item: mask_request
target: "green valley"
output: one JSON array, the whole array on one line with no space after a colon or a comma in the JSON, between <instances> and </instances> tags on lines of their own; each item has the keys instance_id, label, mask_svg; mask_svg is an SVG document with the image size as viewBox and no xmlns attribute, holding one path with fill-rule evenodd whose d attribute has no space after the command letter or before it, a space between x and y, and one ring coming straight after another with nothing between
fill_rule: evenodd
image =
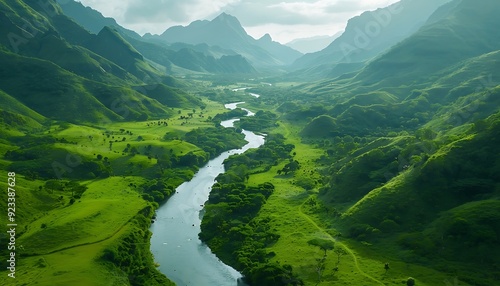
<instances>
[{"instance_id":1,"label":"green valley","mask_svg":"<svg viewBox=\"0 0 500 286\"><path fill-rule=\"evenodd\" d=\"M500 280L500 154L497 150L500 142L500 39L498 33L500 5L496 0L394 1L387 7L362 13L348 21L344 32L323 50L305 55L272 39L269 33L255 40L237 18L221 10L213 20L197 20L186 26L172 26L159 35L138 33L117 23L135 18L116 20L73 0L0 0L0 184L1 188L0 285L257 285L405 285L409 286L464 285L477 286L496 285ZM188 261L190 250L212 260ZM269 13L282 8L290 2L270 7ZM287 24L294 17L274 19ZM203 271L221 271L211 277Z\"/></svg>"}]
</instances>

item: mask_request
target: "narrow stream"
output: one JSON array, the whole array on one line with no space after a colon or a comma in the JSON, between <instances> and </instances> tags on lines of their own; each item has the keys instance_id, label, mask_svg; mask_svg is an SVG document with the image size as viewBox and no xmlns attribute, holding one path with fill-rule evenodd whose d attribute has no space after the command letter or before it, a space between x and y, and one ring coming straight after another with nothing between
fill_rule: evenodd
<instances>
[{"instance_id":1,"label":"narrow stream","mask_svg":"<svg viewBox=\"0 0 500 286\"><path fill-rule=\"evenodd\" d=\"M163 205L157 210L156 221L150 228L153 234L151 240L151 250L156 260L160 265L159 270L179 286L191 285L200 286L228 286L243 285L239 280L242 275L232 268L226 265L217 258L206 245L199 240L198 235L200 231L201 213L204 203L208 200L209 194L217 176L225 171L223 161L233 154L240 154L252 148L256 148L264 144L264 137L249 131L243 130L247 144L242 148L228 151L215 158L197 172L191 181L183 183L176 189L176 193ZM223 127L232 127L237 119L220 122ZM241 102L224 105L229 109L235 109ZM255 114L245 109L249 117Z\"/></svg>"}]
</instances>

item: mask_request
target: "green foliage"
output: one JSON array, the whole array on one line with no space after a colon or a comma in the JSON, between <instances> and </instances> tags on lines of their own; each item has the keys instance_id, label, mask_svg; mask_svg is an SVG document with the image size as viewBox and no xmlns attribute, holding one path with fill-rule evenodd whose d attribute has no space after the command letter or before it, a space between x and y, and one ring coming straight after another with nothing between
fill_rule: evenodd
<instances>
[{"instance_id":1,"label":"green foliage","mask_svg":"<svg viewBox=\"0 0 500 286\"><path fill-rule=\"evenodd\" d=\"M181 89L168 86L164 84L158 83L160 84L148 85L144 86L134 87L135 90L145 95L150 98L154 99L168 107L183 108L190 108L200 106L204 106L202 102L197 98L187 93Z\"/></svg>"},{"instance_id":2,"label":"green foliage","mask_svg":"<svg viewBox=\"0 0 500 286\"><path fill-rule=\"evenodd\" d=\"M276 121L277 115L269 111L264 111L260 110L253 116L242 117L238 123L237 123L241 128L252 131L263 131L267 129L276 125Z\"/></svg>"},{"instance_id":3,"label":"green foliage","mask_svg":"<svg viewBox=\"0 0 500 286\"><path fill-rule=\"evenodd\" d=\"M227 170L231 170L233 166L244 165L251 169L256 169L260 171L268 171L273 166L277 165L279 161L290 159L292 159L291 151L296 147L292 144L286 144L284 136L280 134L270 134L266 137L266 141L264 145L256 149L251 149L243 154L238 155L234 155L228 158L224 163Z\"/></svg>"},{"instance_id":4,"label":"green foliage","mask_svg":"<svg viewBox=\"0 0 500 286\"><path fill-rule=\"evenodd\" d=\"M336 133L337 125L336 127L335 119L327 115L321 115L310 122L303 130L301 134L307 137L318 137L322 138L325 137L329 137Z\"/></svg>"},{"instance_id":5,"label":"green foliage","mask_svg":"<svg viewBox=\"0 0 500 286\"><path fill-rule=\"evenodd\" d=\"M239 148L244 145L245 141L244 139L244 135L238 132L233 128L199 128L191 131L185 134L184 140L197 146L209 154L210 157L213 158L223 152L229 150Z\"/></svg>"},{"instance_id":6,"label":"green foliage","mask_svg":"<svg viewBox=\"0 0 500 286\"><path fill-rule=\"evenodd\" d=\"M100 258L104 263L110 263L113 267L118 268L128 274L128 282L131 285L175 285L170 281L156 269L150 266L154 264L148 247L151 234L143 229L148 225L152 217L153 212L150 206L149 209L144 210L133 219L133 225L120 241L106 248L103 252Z\"/></svg>"},{"instance_id":7,"label":"green foliage","mask_svg":"<svg viewBox=\"0 0 500 286\"><path fill-rule=\"evenodd\" d=\"M434 251L438 252L440 256L459 261L468 262L477 261L483 264L493 264L498 263L499 251L495 246L499 243L500 218L497 216L500 209L500 202L496 200L487 200L468 203L443 213L439 218L432 223L428 231L435 245ZM438 250L441 246L444 249ZM466 249L463 249L465 245Z\"/></svg>"},{"instance_id":8,"label":"green foliage","mask_svg":"<svg viewBox=\"0 0 500 286\"><path fill-rule=\"evenodd\" d=\"M308 241L308 244L319 247L320 249L326 253L328 250L332 250L335 248L335 244L334 241L329 240L325 239L315 238Z\"/></svg>"},{"instance_id":9,"label":"green foliage","mask_svg":"<svg viewBox=\"0 0 500 286\"><path fill-rule=\"evenodd\" d=\"M21 173L30 174L35 178L54 179L68 178L77 179L93 179L99 177L103 178L109 176L111 172L110 166L102 162L97 162L69 152L63 149L56 148L51 145L40 144L38 146L10 151L5 154L6 159L14 161L10 166L13 171Z\"/></svg>"},{"instance_id":10,"label":"green foliage","mask_svg":"<svg viewBox=\"0 0 500 286\"><path fill-rule=\"evenodd\" d=\"M271 255L266 252L265 248L278 240L279 236L271 229L269 224L270 218L257 219L256 215L269 197L274 191L274 185L267 183L261 184L256 187L251 187L244 184L248 174L248 166L235 163L250 159L243 155L232 156L227 162L228 170L216 178L217 182L212 188L201 225L200 239L208 244L212 250L224 261L233 265L243 273L247 282L256 285L302 285L292 272L291 266L282 266L269 262Z\"/></svg>"},{"instance_id":11,"label":"green foliage","mask_svg":"<svg viewBox=\"0 0 500 286\"><path fill-rule=\"evenodd\" d=\"M213 119L214 122L218 122L235 118L239 118L247 115L249 113L248 112L240 108L235 108L235 109L228 111L222 114L217 114Z\"/></svg>"},{"instance_id":12,"label":"green foliage","mask_svg":"<svg viewBox=\"0 0 500 286\"><path fill-rule=\"evenodd\" d=\"M154 179L148 182L141 186L144 200L153 201L161 204L171 196L175 192L175 188L179 185L172 184L172 176L168 174L160 179Z\"/></svg>"}]
</instances>

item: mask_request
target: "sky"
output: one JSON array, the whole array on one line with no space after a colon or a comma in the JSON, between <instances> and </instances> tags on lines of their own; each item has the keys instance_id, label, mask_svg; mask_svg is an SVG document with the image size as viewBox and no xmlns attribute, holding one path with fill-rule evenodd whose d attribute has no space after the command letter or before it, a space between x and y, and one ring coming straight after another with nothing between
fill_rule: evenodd
<instances>
[{"instance_id":1,"label":"sky","mask_svg":"<svg viewBox=\"0 0 500 286\"><path fill-rule=\"evenodd\" d=\"M268 32L274 40L284 44L295 39L317 36L332 35L344 30L346 24L349 19L364 12L387 6L399 0L298 0L292 1L276 0L147 0L76 0L101 12L104 16L115 18L119 24L142 35L146 33L160 34L168 28L177 25L187 25L196 20L211 20L223 12L237 17L249 35L257 39Z\"/></svg>"}]
</instances>

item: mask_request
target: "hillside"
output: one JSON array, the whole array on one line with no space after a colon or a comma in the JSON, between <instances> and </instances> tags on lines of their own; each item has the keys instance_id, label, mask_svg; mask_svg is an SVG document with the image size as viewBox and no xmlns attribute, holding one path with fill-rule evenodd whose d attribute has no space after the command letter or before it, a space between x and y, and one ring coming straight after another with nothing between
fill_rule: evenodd
<instances>
[{"instance_id":1,"label":"hillside","mask_svg":"<svg viewBox=\"0 0 500 286\"><path fill-rule=\"evenodd\" d=\"M197 72L214 73L224 73L235 72L244 74L247 73L255 73L254 69L250 64L235 58L231 61L225 60L222 62L220 58L224 55L229 55L227 50L221 54L212 52L217 49L210 48L202 51L191 45L184 45L187 50L182 53L179 52L180 49L152 39L146 35L143 39L140 35L117 24L114 19L105 17L99 12L78 2L72 0L70 1L59 1L64 14L92 33L99 36L85 42L85 46L100 54L103 53L104 57L117 56L117 55L108 52L117 48L109 49L111 43L120 43L118 49L128 54L124 49L128 49L129 55L133 55L135 49L148 60L150 60L164 67L170 74L175 73L175 66L185 69ZM133 59L129 59L128 63L123 63L124 59L122 55L118 55L122 63L128 66L135 66ZM109 31L117 31L124 40L119 40L118 36ZM125 45L124 41L130 43L132 47ZM136 71L142 77L145 73ZM146 73L151 73L150 69Z\"/></svg>"},{"instance_id":2,"label":"hillside","mask_svg":"<svg viewBox=\"0 0 500 286\"><path fill-rule=\"evenodd\" d=\"M373 58L382 53L404 39L410 36L419 29L439 6L450 1L448 0L432 1L428 0L424 1L404 0L378 10L365 12L360 15L349 20L345 29L344 33L334 40L329 46L318 52L305 55L297 60L292 67L295 69L307 69L316 67L326 69L333 65L342 64L353 64L365 62Z\"/></svg>"},{"instance_id":3,"label":"hillside","mask_svg":"<svg viewBox=\"0 0 500 286\"><path fill-rule=\"evenodd\" d=\"M429 286L443 285L492 286L500 281L500 82L500 16L499 0L406 0L351 18L344 33L322 51L303 55L274 41L268 33L258 40L249 36L237 18L217 10L217 18L169 28L161 35L138 35L92 9L72 0L0 0L0 34L0 67L0 182L10 200L0 200L0 207L16 215L3 215L3 233L16 222L16 281L9 279L9 235L0 235L1 285L92 285L169 286L176 275L190 276L194 263L179 263L175 256L189 247L199 251L198 237L217 257L212 261L227 264L244 276L231 282L263 286L328 286L332 285ZM274 19L254 19L273 26L287 20L284 8L297 15L316 5L289 2L274 5L269 11L283 11ZM164 229L173 237L155 239L156 227L164 226L174 220L187 228L186 235L174 227ZM347 3L315 3L326 9L351 10L362 5L360 0ZM191 196L196 223L189 223L183 196ZM134 7L123 2L122 11L139 6L164 12L159 4L136 2ZM321 16L309 18L295 19L297 23L319 23ZM157 253L150 245L159 242L158 247L175 251ZM158 210L165 207L173 213L163 217ZM231 120L233 127L220 127L224 120ZM177 188L190 180L194 187ZM179 7L192 7L192 3L178 2ZM209 197L199 200L202 190ZM262 15L247 9L248 15Z\"/></svg>"},{"instance_id":4,"label":"hillside","mask_svg":"<svg viewBox=\"0 0 500 286\"><path fill-rule=\"evenodd\" d=\"M140 85L145 81L149 84L160 82L176 85L175 81L147 63L142 55L114 30L108 27L104 28L97 36L91 34L62 14L61 8L53 1L46 7L29 1L12 3L1 1L2 9L0 13L3 22L7 24L2 26L6 33L12 36L14 40L4 42L0 54L3 63L0 69L2 90L29 108L50 119L74 122L98 122L128 119L133 120L167 116L171 113L167 108L177 106L197 106L201 103L185 93L177 94L178 90L172 89L163 96L172 98L169 102L174 105L166 106L130 88L130 85ZM33 27L33 32L29 39L21 37L23 26L19 26L22 21L34 22L43 19L38 27ZM45 14L48 6L52 8L52 15ZM147 94L147 90L141 88L140 92Z\"/></svg>"},{"instance_id":5,"label":"hillside","mask_svg":"<svg viewBox=\"0 0 500 286\"><path fill-rule=\"evenodd\" d=\"M315 163L323 181L318 197L322 203L312 215L323 224L334 228L345 237L365 244L374 253L388 251L395 260L457 274L459 280L470 285L489 285L498 279L498 270L494 265L498 264L498 187L500 183L496 177L498 158L495 148L499 130L499 81L496 75L500 45L492 29L500 24L496 15L500 6L494 1L484 1L480 7L475 1L465 0L451 3L437 10L422 28L372 61L357 73L338 78L300 85L283 94L301 94L281 98L288 101L287 109L282 109L284 122L296 127L303 142L325 151ZM269 89L269 94L279 94L277 90ZM319 211L323 207L329 211Z\"/></svg>"},{"instance_id":6,"label":"hillside","mask_svg":"<svg viewBox=\"0 0 500 286\"><path fill-rule=\"evenodd\" d=\"M487 0L480 6L465 0L457 6L452 6L449 12L438 16L416 33L390 50L383 56L370 63L356 78L367 83L379 82L389 78L393 81L398 81L420 80L420 78L426 78L431 74L468 58L477 56L500 49L500 38L492 33L499 21L494 16L500 8L495 1ZM476 16L481 13L481 17Z\"/></svg>"},{"instance_id":7,"label":"hillside","mask_svg":"<svg viewBox=\"0 0 500 286\"><path fill-rule=\"evenodd\" d=\"M62 9L63 13L74 20L89 31L94 34L98 34L104 27L110 27L118 30L121 34L134 39L139 39L142 37L135 32L131 30L124 28L117 23L115 19L111 18L104 17L100 12L95 10L90 7L86 7L81 3L76 1L70 0L56 0Z\"/></svg>"}]
</instances>

